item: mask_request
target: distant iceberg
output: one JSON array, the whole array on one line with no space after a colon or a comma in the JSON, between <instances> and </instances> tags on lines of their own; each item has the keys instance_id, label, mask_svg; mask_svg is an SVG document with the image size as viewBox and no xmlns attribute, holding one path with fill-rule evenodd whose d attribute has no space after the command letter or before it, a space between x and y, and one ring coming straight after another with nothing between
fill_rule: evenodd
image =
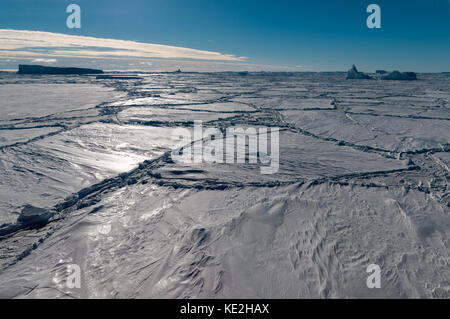
<instances>
[{"instance_id":1,"label":"distant iceberg","mask_svg":"<svg viewBox=\"0 0 450 319\"><path fill-rule=\"evenodd\" d=\"M37 65L19 65L18 74L30 74L53 75L73 75L96 74L102 74L103 72L102 70L82 68L68 67L69 68L61 67L53 67Z\"/></svg>"},{"instance_id":2,"label":"distant iceberg","mask_svg":"<svg viewBox=\"0 0 450 319\"><path fill-rule=\"evenodd\" d=\"M404 72L402 73L398 71L394 71L385 76L381 77L382 80L397 80L408 81L417 80L417 76L416 73L412 72Z\"/></svg>"},{"instance_id":3,"label":"distant iceberg","mask_svg":"<svg viewBox=\"0 0 450 319\"><path fill-rule=\"evenodd\" d=\"M373 78L363 72L359 72L354 64L351 69L347 72L347 78L345 79L371 79Z\"/></svg>"},{"instance_id":4,"label":"distant iceberg","mask_svg":"<svg viewBox=\"0 0 450 319\"><path fill-rule=\"evenodd\" d=\"M143 78L135 75L99 75L95 78L98 79L105 79L122 80L138 80Z\"/></svg>"}]
</instances>

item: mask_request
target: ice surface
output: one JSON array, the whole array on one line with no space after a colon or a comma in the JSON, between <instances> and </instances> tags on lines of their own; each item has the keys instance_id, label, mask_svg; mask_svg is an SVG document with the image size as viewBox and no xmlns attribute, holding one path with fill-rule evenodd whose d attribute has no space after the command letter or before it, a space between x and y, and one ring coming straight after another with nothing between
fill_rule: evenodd
<instances>
[{"instance_id":1,"label":"ice surface","mask_svg":"<svg viewBox=\"0 0 450 319\"><path fill-rule=\"evenodd\" d=\"M226 103L211 103L195 105L186 105L178 106L177 109L184 109L194 111L201 111L214 112L222 113L245 112L250 112L255 111L255 109L245 104L233 102L228 102Z\"/></svg>"},{"instance_id":2,"label":"ice surface","mask_svg":"<svg viewBox=\"0 0 450 319\"><path fill-rule=\"evenodd\" d=\"M211 188L220 183L229 183L233 185L244 185L272 183L281 183L313 180L352 174L363 175L368 173L404 169L408 168L406 161L386 158L375 153L364 152L347 146L340 146L333 142L324 141L308 136L301 135L288 131L281 131L280 136L280 160L278 173L271 175L261 175L261 163L253 164L237 164L233 165L221 164L212 164L186 165L169 163L155 171L165 179L181 184L198 184L198 182L209 183Z\"/></svg>"},{"instance_id":3,"label":"ice surface","mask_svg":"<svg viewBox=\"0 0 450 319\"><path fill-rule=\"evenodd\" d=\"M294 111L282 111L281 113L287 121L291 122L296 126L321 137L335 140L348 142L356 144L360 146L365 146L397 152L416 151L424 149L441 148L448 144L450 140L450 121L441 119L417 119L406 116L395 117L376 114L358 114L329 112L307 111L299 114Z\"/></svg>"},{"instance_id":4,"label":"ice surface","mask_svg":"<svg viewBox=\"0 0 450 319\"><path fill-rule=\"evenodd\" d=\"M23 261L12 266L2 276L1 297L23 296L32 297L64 297L67 292L74 297L117 298L196 298L200 297L237 298L360 297L388 297L392 298L415 297L448 297L445 286L449 278L447 233L450 220L448 213L434 200L426 194L415 191L376 189L325 184L314 187L295 185L276 188L254 188L214 191L177 190L147 185L127 187L104 197L95 213L89 213L93 208L79 210L74 214L34 252ZM365 285L366 276L365 269L369 263L379 263L385 270L382 290L369 290ZM66 266L75 263L83 268L82 289L68 290L65 285L67 275Z\"/></svg>"},{"instance_id":5,"label":"ice surface","mask_svg":"<svg viewBox=\"0 0 450 319\"><path fill-rule=\"evenodd\" d=\"M135 107L133 108L129 108L119 113L118 118L122 123L143 124L176 123L183 123L192 122L195 120L205 121L205 122L233 116L233 113L225 113L198 111L198 109L190 112L184 109L162 108L151 108Z\"/></svg>"},{"instance_id":6,"label":"ice surface","mask_svg":"<svg viewBox=\"0 0 450 319\"><path fill-rule=\"evenodd\" d=\"M2 98L0 101L0 107L2 111L1 120L23 119L29 117L37 116L42 117L48 115L71 110L82 109L92 107L111 98L112 89L89 84L36 84L12 84L0 85L0 95Z\"/></svg>"},{"instance_id":7,"label":"ice surface","mask_svg":"<svg viewBox=\"0 0 450 319\"><path fill-rule=\"evenodd\" d=\"M0 76L1 107L5 110L0 120L0 225L0 255L0 297L7 298L138 298L153 297L176 298L374 298L449 298L450 294L450 214L449 172L450 160L450 77L440 74L420 74L418 81L345 81L345 74L297 73L248 73L245 77L235 73L142 74L132 78L58 77L32 77L4 74ZM177 164L171 160L169 152L175 142L171 137L174 128L191 128L194 120L203 120L204 127L280 127L280 170L275 175L261 175L259 164ZM367 265L379 264L382 270L382 289L367 289ZM67 266L78 264L82 271L82 289L69 289L66 283ZM25 223L39 221L39 228Z\"/></svg>"},{"instance_id":8,"label":"ice surface","mask_svg":"<svg viewBox=\"0 0 450 319\"><path fill-rule=\"evenodd\" d=\"M38 128L15 128L9 129L7 128L0 130L0 147L10 146L15 144L19 144L41 136L46 136L52 133L57 132L61 130L61 128L55 127L42 127Z\"/></svg>"},{"instance_id":9,"label":"ice surface","mask_svg":"<svg viewBox=\"0 0 450 319\"><path fill-rule=\"evenodd\" d=\"M169 128L163 128L132 126L125 126L97 123L80 127L49 137L11 149L4 150L0 162L0 170L2 178L0 182L0 205L5 213L0 216L0 221L10 221L15 216L6 214L9 206L18 208L25 203L32 203L46 207L52 206L65 197L81 189L103 180L131 170L136 167L140 162L160 156L177 142L172 140Z\"/></svg>"}]
</instances>

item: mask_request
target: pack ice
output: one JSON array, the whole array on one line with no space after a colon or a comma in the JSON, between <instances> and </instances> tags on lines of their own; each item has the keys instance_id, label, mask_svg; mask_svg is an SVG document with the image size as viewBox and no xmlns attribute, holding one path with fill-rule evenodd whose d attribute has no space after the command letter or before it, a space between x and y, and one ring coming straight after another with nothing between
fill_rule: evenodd
<instances>
[{"instance_id":1,"label":"pack ice","mask_svg":"<svg viewBox=\"0 0 450 319\"><path fill-rule=\"evenodd\" d=\"M30 76L6 74L0 76L0 298L450 298L450 196L449 191L450 143L450 76L443 74L420 74L418 81L345 81L345 75L321 73L249 73L244 76L237 73L147 73L118 76ZM280 168L275 175L263 175L255 164L218 163L176 164L169 154L176 142L170 137L174 128L184 127L191 129L194 120L202 120L205 127L278 127L280 131ZM366 267L375 263L381 268L381 289L368 289ZM81 268L81 288L72 288L67 284L72 264ZM355 67L350 75L362 78Z\"/></svg>"}]
</instances>

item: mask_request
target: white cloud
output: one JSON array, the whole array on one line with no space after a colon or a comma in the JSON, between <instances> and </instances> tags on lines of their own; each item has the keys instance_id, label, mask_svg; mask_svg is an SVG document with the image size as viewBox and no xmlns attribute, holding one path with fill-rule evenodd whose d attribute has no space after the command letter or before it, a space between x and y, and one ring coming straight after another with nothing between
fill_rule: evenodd
<instances>
[{"instance_id":1,"label":"white cloud","mask_svg":"<svg viewBox=\"0 0 450 319\"><path fill-rule=\"evenodd\" d=\"M205 51L187 48L155 44L151 44L132 41L110 39L70 35L49 32L18 30L0 29L0 57L5 58L17 58L48 59L48 57L57 58L108 58L113 59L136 58L190 59L197 60L224 61L235 62L244 61L246 57L237 57L233 55L209 51Z\"/></svg>"},{"instance_id":2,"label":"white cloud","mask_svg":"<svg viewBox=\"0 0 450 319\"><path fill-rule=\"evenodd\" d=\"M30 61L33 63L55 63L59 61L56 59L49 59L41 58L37 58Z\"/></svg>"}]
</instances>

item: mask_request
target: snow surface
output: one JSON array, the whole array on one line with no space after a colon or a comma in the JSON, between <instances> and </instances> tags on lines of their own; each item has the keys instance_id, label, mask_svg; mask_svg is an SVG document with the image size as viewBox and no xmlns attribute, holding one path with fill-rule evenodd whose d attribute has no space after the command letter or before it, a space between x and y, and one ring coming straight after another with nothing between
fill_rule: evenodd
<instances>
[{"instance_id":1,"label":"snow surface","mask_svg":"<svg viewBox=\"0 0 450 319\"><path fill-rule=\"evenodd\" d=\"M0 105L4 111L0 117L0 205L0 247L0 298L314 298L450 298L450 195L449 190L450 144L450 78L446 75L420 74L418 82L346 81L344 74L290 74L250 73L244 77L234 73L142 74L132 78L114 78L0 75ZM175 164L168 154L176 142L171 139L172 129L180 127L192 128L192 120L203 120L205 127L280 127L280 169L275 175L261 175L259 164ZM366 267L376 263L382 268L382 289L368 289ZM67 287L67 266L78 264L83 272L81 289ZM27 218L38 218L49 223L36 228L21 224Z\"/></svg>"}]
</instances>

